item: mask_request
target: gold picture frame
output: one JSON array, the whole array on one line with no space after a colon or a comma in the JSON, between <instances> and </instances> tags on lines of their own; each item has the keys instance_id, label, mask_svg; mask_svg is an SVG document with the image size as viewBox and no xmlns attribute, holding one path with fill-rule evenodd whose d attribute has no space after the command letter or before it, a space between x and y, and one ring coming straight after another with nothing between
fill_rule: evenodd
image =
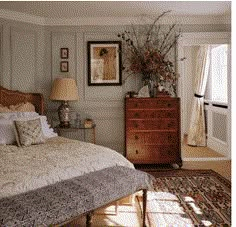
<instances>
[{"instance_id":1,"label":"gold picture frame","mask_svg":"<svg viewBox=\"0 0 236 227\"><path fill-rule=\"evenodd\" d=\"M121 76L121 41L88 41L87 45L88 59L88 86L118 86L122 85Z\"/></svg>"}]
</instances>

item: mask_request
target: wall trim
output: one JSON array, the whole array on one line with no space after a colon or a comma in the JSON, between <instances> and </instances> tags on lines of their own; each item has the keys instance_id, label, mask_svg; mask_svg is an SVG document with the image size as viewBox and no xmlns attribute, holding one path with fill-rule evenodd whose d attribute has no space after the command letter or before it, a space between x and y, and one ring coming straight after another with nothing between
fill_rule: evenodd
<instances>
[{"instance_id":1,"label":"wall trim","mask_svg":"<svg viewBox=\"0 0 236 227\"><path fill-rule=\"evenodd\" d=\"M3 85L3 27L1 24L0 29L0 85Z\"/></svg>"},{"instance_id":2,"label":"wall trim","mask_svg":"<svg viewBox=\"0 0 236 227\"><path fill-rule=\"evenodd\" d=\"M213 157L215 158L211 157L207 157L209 158L182 158L183 161L224 161L227 160L225 161L230 160L232 159L229 157Z\"/></svg>"},{"instance_id":3,"label":"wall trim","mask_svg":"<svg viewBox=\"0 0 236 227\"><path fill-rule=\"evenodd\" d=\"M212 149L216 151L221 154L226 156L229 157L231 156L231 151L229 146L228 148L228 144L221 141L216 138L212 137L210 138L208 138L207 142L207 146Z\"/></svg>"},{"instance_id":4,"label":"wall trim","mask_svg":"<svg viewBox=\"0 0 236 227\"><path fill-rule=\"evenodd\" d=\"M56 26L71 26L94 25L122 25L134 23L140 22L140 17L89 17L73 18L69 19L65 18L46 18L37 16L33 16L28 14L1 9L0 10L0 18L19 21L41 25ZM167 17L163 20L163 24L170 24L174 23L181 24L231 24L231 15L215 16L205 16L201 15L197 16L180 16L176 15L176 16L170 15L172 16ZM141 20L144 21L146 20Z\"/></svg>"},{"instance_id":5,"label":"wall trim","mask_svg":"<svg viewBox=\"0 0 236 227\"><path fill-rule=\"evenodd\" d=\"M11 11L4 9L0 9L0 18L6 19L19 21L29 23L40 25L46 25L45 22L45 18L36 16L33 16L28 14L17 12Z\"/></svg>"},{"instance_id":6,"label":"wall trim","mask_svg":"<svg viewBox=\"0 0 236 227\"><path fill-rule=\"evenodd\" d=\"M13 85L13 64L14 49L13 46L13 39L15 39L15 35L17 34L21 34L25 35L28 34L32 34L34 37L33 41L34 47L34 76L33 80L34 88L35 91L37 86L36 81L37 73L37 69L36 65L37 65L38 54L37 49L38 51L38 44L37 35L36 31L33 30L29 28L20 28L15 26L11 26L10 29L10 51L11 55L10 60L10 69L11 67L10 76L10 85L11 89L15 89Z\"/></svg>"}]
</instances>

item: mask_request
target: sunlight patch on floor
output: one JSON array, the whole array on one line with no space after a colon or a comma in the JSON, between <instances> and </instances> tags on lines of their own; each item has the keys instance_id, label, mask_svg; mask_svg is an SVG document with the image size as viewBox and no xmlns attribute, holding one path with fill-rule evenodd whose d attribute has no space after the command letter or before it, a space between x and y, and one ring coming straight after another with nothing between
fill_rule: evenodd
<instances>
[{"instance_id":1,"label":"sunlight patch on floor","mask_svg":"<svg viewBox=\"0 0 236 227\"><path fill-rule=\"evenodd\" d=\"M115 206L116 205L109 206L103 209L99 209L95 214L93 220L93 227L109 226L113 226L136 227L141 226L141 214L136 204L134 205L119 205L118 209L118 213L116 215Z\"/></svg>"},{"instance_id":2,"label":"sunlight patch on floor","mask_svg":"<svg viewBox=\"0 0 236 227\"><path fill-rule=\"evenodd\" d=\"M191 197L187 196L186 198L185 196L185 201L188 205L189 203L189 205L193 210L196 214L203 214L200 208L196 206L194 199Z\"/></svg>"},{"instance_id":3,"label":"sunlight patch on floor","mask_svg":"<svg viewBox=\"0 0 236 227\"><path fill-rule=\"evenodd\" d=\"M193 226L193 223L191 219L187 215L184 211L184 209L181 204L178 197L171 193L163 192L148 192L148 200L149 202L147 208L147 212L151 215L148 215L149 226L153 226L152 225L154 222L156 226Z\"/></svg>"}]
</instances>

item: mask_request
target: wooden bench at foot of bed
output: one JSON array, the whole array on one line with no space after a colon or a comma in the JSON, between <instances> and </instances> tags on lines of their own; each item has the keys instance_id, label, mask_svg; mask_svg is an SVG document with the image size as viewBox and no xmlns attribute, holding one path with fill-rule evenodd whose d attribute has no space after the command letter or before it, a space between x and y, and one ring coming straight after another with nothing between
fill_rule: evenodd
<instances>
[{"instance_id":1,"label":"wooden bench at foot of bed","mask_svg":"<svg viewBox=\"0 0 236 227\"><path fill-rule=\"evenodd\" d=\"M152 188L152 184L154 179L151 175L141 171L121 166L116 166L93 172L71 179L60 182L35 190L9 197L0 199L0 226L36 226L61 225L71 221L75 218L83 214L87 215L86 225L91 226L91 215L94 210L109 204L115 201L133 194L138 191L143 190L144 194L143 209L143 226L145 226L145 220L146 204L147 190Z\"/></svg>"}]
</instances>

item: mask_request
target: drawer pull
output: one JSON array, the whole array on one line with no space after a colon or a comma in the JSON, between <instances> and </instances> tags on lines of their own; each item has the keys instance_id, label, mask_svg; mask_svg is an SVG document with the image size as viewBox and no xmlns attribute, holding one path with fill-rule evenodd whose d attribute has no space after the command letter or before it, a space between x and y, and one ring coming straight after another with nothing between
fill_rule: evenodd
<instances>
[{"instance_id":1,"label":"drawer pull","mask_svg":"<svg viewBox=\"0 0 236 227\"><path fill-rule=\"evenodd\" d=\"M135 153L138 154L138 150L136 150Z\"/></svg>"},{"instance_id":2,"label":"drawer pull","mask_svg":"<svg viewBox=\"0 0 236 227\"><path fill-rule=\"evenodd\" d=\"M138 107L138 103L135 103L135 107Z\"/></svg>"},{"instance_id":3,"label":"drawer pull","mask_svg":"<svg viewBox=\"0 0 236 227\"><path fill-rule=\"evenodd\" d=\"M138 128L138 124L136 122L134 125L135 128Z\"/></svg>"},{"instance_id":4,"label":"drawer pull","mask_svg":"<svg viewBox=\"0 0 236 227\"><path fill-rule=\"evenodd\" d=\"M140 138L136 135L135 134L135 139L138 140Z\"/></svg>"},{"instance_id":5,"label":"drawer pull","mask_svg":"<svg viewBox=\"0 0 236 227\"><path fill-rule=\"evenodd\" d=\"M169 107L171 107L171 104L169 103L166 105Z\"/></svg>"},{"instance_id":6,"label":"drawer pull","mask_svg":"<svg viewBox=\"0 0 236 227\"><path fill-rule=\"evenodd\" d=\"M135 113L134 115L135 117L139 117L139 113Z\"/></svg>"}]
</instances>

